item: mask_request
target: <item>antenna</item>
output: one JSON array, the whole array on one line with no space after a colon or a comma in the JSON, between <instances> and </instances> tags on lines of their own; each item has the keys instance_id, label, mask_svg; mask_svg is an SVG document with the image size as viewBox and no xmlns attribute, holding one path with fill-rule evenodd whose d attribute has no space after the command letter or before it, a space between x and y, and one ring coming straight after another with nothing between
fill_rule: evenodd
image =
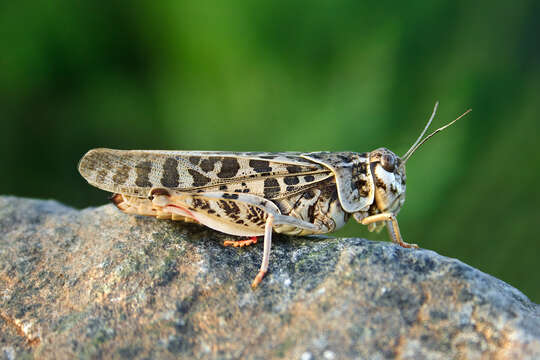
<instances>
[{"instance_id":1,"label":"antenna","mask_svg":"<svg viewBox=\"0 0 540 360\"><path fill-rule=\"evenodd\" d=\"M419 137L411 147L402 157L402 165L404 165L414 152L419 148L429 139L437 133L447 128L472 111L470 108L457 118L444 126L439 128L430 134L422 140L423 135L424 135L431 123L436 113L437 108L439 104L437 100L434 107L433 112L427 124Z\"/></svg>"}]
</instances>

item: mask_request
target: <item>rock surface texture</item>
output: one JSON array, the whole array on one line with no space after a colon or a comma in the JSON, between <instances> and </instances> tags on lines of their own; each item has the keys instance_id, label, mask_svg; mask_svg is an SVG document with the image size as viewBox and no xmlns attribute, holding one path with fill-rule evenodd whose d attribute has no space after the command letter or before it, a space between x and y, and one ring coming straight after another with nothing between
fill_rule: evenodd
<instances>
[{"instance_id":1,"label":"rock surface texture","mask_svg":"<svg viewBox=\"0 0 540 360\"><path fill-rule=\"evenodd\" d=\"M540 359L540 308L520 292L503 282L457 261L426 250L408 250L394 245L353 238L292 238L276 236L271 257L270 272L257 290L251 290L250 284L260 265L262 244L239 249L221 246L224 240L233 238L196 225L125 215L111 205L79 211L53 202L0 196L0 359L29 358L59 359L68 358L124 358L317 359L460 359Z\"/></svg>"}]
</instances>

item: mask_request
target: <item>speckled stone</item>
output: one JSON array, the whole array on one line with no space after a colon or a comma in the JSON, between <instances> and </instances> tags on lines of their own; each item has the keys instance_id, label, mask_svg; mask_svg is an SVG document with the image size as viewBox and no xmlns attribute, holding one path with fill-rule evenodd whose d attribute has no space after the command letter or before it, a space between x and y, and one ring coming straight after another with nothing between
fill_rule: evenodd
<instances>
[{"instance_id":1,"label":"speckled stone","mask_svg":"<svg viewBox=\"0 0 540 360\"><path fill-rule=\"evenodd\" d=\"M156 358L285 359L447 359L451 358L478 359L540 359L540 308L516 289L457 260L444 257L431 251L403 249L392 244L353 238L292 238L276 236L271 257L271 271L255 292L249 285L260 264L262 244L244 248L225 248L220 244L230 237L196 225L125 215L111 205L81 210L73 209L54 202L0 196L0 359L28 358L57 359L131 358L144 359Z\"/></svg>"}]
</instances>

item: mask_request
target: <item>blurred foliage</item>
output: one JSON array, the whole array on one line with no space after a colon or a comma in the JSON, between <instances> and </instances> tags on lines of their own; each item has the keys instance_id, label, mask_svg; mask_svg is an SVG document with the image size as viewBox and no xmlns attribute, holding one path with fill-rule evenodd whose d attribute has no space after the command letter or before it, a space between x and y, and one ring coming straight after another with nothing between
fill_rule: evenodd
<instances>
[{"instance_id":1,"label":"blurred foliage","mask_svg":"<svg viewBox=\"0 0 540 360\"><path fill-rule=\"evenodd\" d=\"M3 2L0 6L0 132L1 189L4 194L57 199L78 208L105 203L106 194L86 184L76 171L77 160L89 149L96 147L195 150L286 151L347 150L362 152L385 146L402 155L418 135L437 99L442 103L434 126L439 126L472 107L473 113L428 143L408 163L408 199L399 217L405 240L458 259L506 281L524 291L533 301L540 302L538 242L540 153L538 149L540 82L539 2L535 1L425 1L399 2L377 1L282 1L256 2L236 0L211 3L172 1L147 2L40 0L31 2ZM353 222L337 234L386 240L386 233L372 234Z\"/></svg>"}]
</instances>

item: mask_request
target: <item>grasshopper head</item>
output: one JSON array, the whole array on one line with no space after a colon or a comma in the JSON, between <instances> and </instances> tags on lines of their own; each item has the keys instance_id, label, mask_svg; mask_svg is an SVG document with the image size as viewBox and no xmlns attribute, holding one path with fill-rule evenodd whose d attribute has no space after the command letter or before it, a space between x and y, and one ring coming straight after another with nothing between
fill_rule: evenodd
<instances>
[{"instance_id":1,"label":"grasshopper head","mask_svg":"<svg viewBox=\"0 0 540 360\"><path fill-rule=\"evenodd\" d=\"M472 110L470 109L454 120L444 126L437 129L427 136L423 137L434 117L438 106L438 101L434 108L431 116L427 124L415 142L403 156L399 157L389 150L385 148L380 148L375 150L370 153L369 160L372 174L375 186L375 203L378 209L383 212L390 212L394 214L398 213L405 200L405 184L406 180L405 171L405 164L414 152L424 144L428 140L435 135L453 124Z\"/></svg>"},{"instance_id":2,"label":"grasshopper head","mask_svg":"<svg viewBox=\"0 0 540 360\"><path fill-rule=\"evenodd\" d=\"M380 148L370 152L369 158L371 173L375 186L375 203L378 209L382 212L390 212L396 214L398 213L405 200L406 178L405 171L405 167L400 158L391 151L385 148Z\"/></svg>"}]
</instances>

